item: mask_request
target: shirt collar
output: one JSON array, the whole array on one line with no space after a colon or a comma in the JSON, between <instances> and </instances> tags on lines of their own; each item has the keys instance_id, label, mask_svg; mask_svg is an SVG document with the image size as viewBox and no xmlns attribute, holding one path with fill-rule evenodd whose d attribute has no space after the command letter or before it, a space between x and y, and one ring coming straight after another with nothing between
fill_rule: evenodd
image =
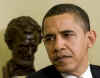
<instances>
[{"instance_id":1,"label":"shirt collar","mask_svg":"<svg viewBox=\"0 0 100 78\"><path fill-rule=\"evenodd\" d=\"M82 78L93 78L91 73L90 66L91 65L89 65L85 72L79 77ZM63 73L61 73L63 77L64 78L78 78L76 76Z\"/></svg>"},{"instance_id":2,"label":"shirt collar","mask_svg":"<svg viewBox=\"0 0 100 78\"><path fill-rule=\"evenodd\" d=\"M81 76L83 78L92 78L91 69L90 68L90 64L87 69Z\"/></svg>"}]
</instances>

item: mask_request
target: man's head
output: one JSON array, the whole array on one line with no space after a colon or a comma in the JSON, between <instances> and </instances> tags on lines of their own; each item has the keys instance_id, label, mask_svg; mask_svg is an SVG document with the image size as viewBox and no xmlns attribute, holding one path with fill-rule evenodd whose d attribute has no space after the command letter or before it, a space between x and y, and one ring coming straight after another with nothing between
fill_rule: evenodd
<instances>
[{"instance_id":1,"label":"man's head","mask_svg":"<svg viewBox=\"0 0 100 78\"><path fill-rule=\"evenodd\" d=\"M42 31L44 28L44 22L46 18L53 16L60 15L65 13L69 13L74 15L75 19L78 19L76 21L84 22L82 23L86 25L83 26L84 31L90 31L90 23L88 15L84 10L77 6L72 4L59 4L61 5L57 5L51 8L46 14L43 19L42 26Z\"/></svg>"},{"instance_id":2,"label":"man's head","mask_svg":"<svg viewBox=\"0 0 100 78\"><path fill-rule=\"evenodd\" d=\"M57 69L58 70L61 72L68 72L70 74L79 75L85 71L88 65L88 48L91 48L93 45L96 39L96 35L95 31L90 30L90 25L88 16L84 10L77 6L72 4L61 4L53 7L48 11L43 20L42 27L42 31L44 39L44 43L48 53L50 59Z\"/></svg>"},{"instance_id":3,"label":"man's head","mask_svg":"<svg viewBox=\"0 0 100 78\"><path fill-rule=\"evenodd\" d=\"M36 51L38 46L41 41L41 29L39 25L35 20L28 16L20 16L22 17L18 17L11 20L8 25L5 33L5 40L8 46L8 48L12 50L13 59L15 60L17 64L26 65L32 65L34 58L34 54Z\"/></svg>"}]
</instances>

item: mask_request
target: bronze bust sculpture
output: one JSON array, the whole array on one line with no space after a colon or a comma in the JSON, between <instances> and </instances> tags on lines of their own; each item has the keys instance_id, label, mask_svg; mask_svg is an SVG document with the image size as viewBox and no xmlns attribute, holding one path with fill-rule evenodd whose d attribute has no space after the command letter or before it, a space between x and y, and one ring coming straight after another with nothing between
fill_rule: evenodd
<instances>
[{"instance_id":1,"label":"bronze bust sculpture","mask_svg":"<svg viewBox=\"0 0 100 78\"><path fill-rule=\"evenodd\" d=\"M29 16L21 16L16 18L15 18L11 20L7 27L6 31L5 32L5 42L7 43L8 47L12 52L12 57L8 62L5 68L4 69L4 78L11 78L13 76L21 76L26 75L30 73L35 71L34 66L34 54L36 53L38 45L40 44L42 36L41 38L41 29L38 23L33 19Z\"/></svg>"}]
</instances>

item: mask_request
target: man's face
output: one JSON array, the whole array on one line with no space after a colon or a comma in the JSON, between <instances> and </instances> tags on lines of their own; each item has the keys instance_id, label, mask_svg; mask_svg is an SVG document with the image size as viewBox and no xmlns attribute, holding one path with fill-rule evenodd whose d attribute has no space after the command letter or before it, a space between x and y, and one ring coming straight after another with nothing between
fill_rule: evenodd
<instances>
[{"instance_id":1,"label":"man's face","mask_svg":"<svg viewBox=\"0 0 100 78\"><path fill-rule=\"evenodd\" d=\"M23 28L23 30L19 29L17 30L16 28L15 38L16 39L12 41L14 41L13 44L13 54L14 60L15 60L17 64L26 66L30 66L31 65L32 66L33 65L34 57L34 53L36 52L38 44L39 44L40 38L40 33L36 30L32 28L28 27L27 28Z\"/></svg>"},{"instance_id":2,"label":"man's face","mask_svg":"<svg viewBox=\"0 0 100 78\"><path fill-rule=\"evenodd\" d=\"M89 45L88 32L84 32L80 24L81 23L76 22L74 16L71 14L66 13L64 14L58 15L49 17L45 19L44 24L44 44L47 50L47 52L49 56L50 59L57 69L61 72L67 72L71 73L77 71L79 71L82 67L83 65L83 68L87 66L88 62L88 51Z\"/></svg>"}]
</instances>

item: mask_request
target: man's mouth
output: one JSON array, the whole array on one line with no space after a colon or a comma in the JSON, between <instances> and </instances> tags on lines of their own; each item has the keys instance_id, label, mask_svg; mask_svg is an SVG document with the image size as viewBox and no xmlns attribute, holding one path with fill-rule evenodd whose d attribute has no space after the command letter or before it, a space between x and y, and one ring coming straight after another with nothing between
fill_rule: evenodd
<instances>
[{"instance_id":1,"label":"man's mouth","mask_svg":"<svg viewBox=\"0 0 100 78\"><path fill-rule=\"evenodd\" d=\"M71 59L72 57L73 56L69 56L63 55L65 56L57 57L54 59L54 64L59 65L63 64L65 60ZM67 61L66 60L66 62L67 62Z\"/></svg>"},{"instance_id":2,"label":"man's mouth","mask_svg":"<svg viewBox=\"0 0 100 78\"><path fill-rule=\"evenodd\" d=\"M64 59L71 58L73 56L67 56L66 55L62 56L60 58L60 56L55 58L55 61L58 61Z\"/></svg>"}]
</instances>

